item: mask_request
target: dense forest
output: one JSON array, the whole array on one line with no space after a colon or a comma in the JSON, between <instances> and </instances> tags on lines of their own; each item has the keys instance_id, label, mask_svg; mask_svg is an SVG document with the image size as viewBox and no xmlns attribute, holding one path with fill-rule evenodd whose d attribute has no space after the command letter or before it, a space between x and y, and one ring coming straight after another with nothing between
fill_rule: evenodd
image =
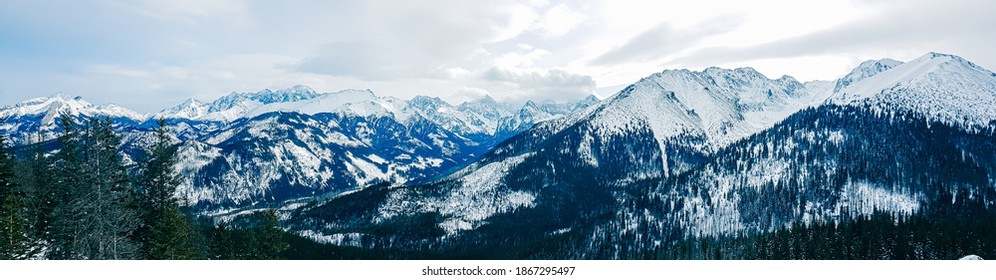
<instances>
[{"instance_id":1,"label":"dense forest","mask_svg":"<svg viewBox=\"0 0 996 280\"><path fill-rule=\"evenodd\" d=\"M990 213L984 216L943 219L934 219L921 215L906 217L896 217L882 212L841 223L824 222L807 225L796 223L792 227L765 234L727 238L714 238L692 239L676 243L665 250L657 250L642 257L662 259L738 259L811 260L846 260L859 259L908 260L957 259L967 255L978 255L985 259L996 258L996 217Z\"/></svg>"}]
</instances>

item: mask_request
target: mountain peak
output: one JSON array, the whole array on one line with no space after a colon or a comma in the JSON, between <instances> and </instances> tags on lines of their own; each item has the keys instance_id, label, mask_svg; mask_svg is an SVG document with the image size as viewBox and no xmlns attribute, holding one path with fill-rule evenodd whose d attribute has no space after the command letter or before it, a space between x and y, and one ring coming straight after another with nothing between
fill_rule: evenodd
<instances>
[{"instance_id":1,"label":"mountain peak","mask_svg":"<svg viewBox=\"0 0 996 280\"><path fill-rule=\"evenodd\" d=\"M464 106L466 104L483 104L492 105L496 105L499 103L489 94L485 94L484 96L470 100L471 101L466 101L460 104L460 106Z\"/></svg>"},{"instance_id":2,"label":"mountain peak","mask_svg":"<svg viewBox=\"0 0 996 280\"><path fill-rule=\"evenodd\" d=\"M928 53L905 64L900 64L854 82L841 88L831 97L831 101L840 104L863 102L899 109L914 111L946 122L970 125L986 125L996 117L996 76L991 72L957 56L937 53Z\"/></svg>"},{"instance_id":3,"label":"mountain peak","mask_svg":"<svg viewBox=\"0 0 996 280\"><path fill-rule=\"evenodd\" d=\"M432 97L424 95L418 95L413 97L410 101L411 103L416 104L440 104L444 103L444 101L438 97Z\"/></svg>"},{"instance_id":4,"label":"mountain peak","mask_svg":"<svg viewBox=\"0 0 996 280\"><path fill-rule=\"evenodd\" d=\"M211 114L211 118L226 120L232 120L236 119L253 108L268 104L277 103L292 102L312 99L321 95L306 86L298 85L289 88L275 91L269 89L265 89L257 92L234 92L216 100L211 103L207 112Z\"/></svg>"},{"instance_id":5,"label":"mountain peak","mask_svg":"<svg viewBox=\"0 0 996 280\"><path fill-rule=\"evenodd\" d=\"M500 112L507 111L505 107L492 98L490 95L487 94L482 97L474 100L468 101L462 103L457 107L461 110L468 110L495 116L501 115Z\"/></svg>"},{"instance_id":6,"label":"mountain peak","mask_svg":"<svg viewBox=\"0 0 996 280\"><path fill-rule=\"evenodd\" d=\"M360 96L368 98L377 98L377 96L372 90L368 89L346 89L338 91L329 94L334 95L341 95Z\"/></svg>"},{"instance_id":7,"label":"mountain peak","mask_svg":"<svg viewBox=\"0 0 996 280\"><path fill-rule=\"evenodd\" d=\"M206 103L197 99L193 98L189 98L180 104L185 105L201 105L206 104Z\"/></svg>"},{"instance_id":8,"label":"mountain peak","mask_svg":"<svg viewBox=\"0 0 996 280\"><path fill-rule=\"evenodd\" d=\"M590 94L575 104L574 110L576 111L582 109L587 108L601 101L595 94Z\"/></svg>"},{"instance_id":9,"label":"mountain peak","mask_svg":"<svg viewBox=\"0 0 996 280\"><path fill-rule=\"evenodd\" d=\"M954 63L964 65L971 68L975 68L986 71L989 71L961 57L956 55L933 52L929 52L914 60L910 61L910 63L919 62L934 61L938 61L942 63Z\"/></svg>"},{"instance_id":10,"label":"mountain peak","mask_svg":"<svg viewBox=\"0 0 996 280\"><path fill-rule=\"evenodd\" d=\"M315 93L315 91L309 87L308 86L300 85L295 85L291 87L290 87L283 91L294 93L305 93L303 94L311 93Z\"/></svg>"},{"instance_id":11,"label":"mountain peak","mask_svg":"<svg viewBox=\"0 0 996 280\"><path fill-rule=\"evenodd\" d=\"M405 122L411 115L406 111L407 103L392 97L378 97L370 90L347 89L331 93L322 94L315 98L284 102L276 102L262 105L248 110L241 117L249 118L272 112L294 112L312 115L320 113L344 113L365 116L392 116L399 122Z\"/></svg>"},{"instance_id":12,"label":"mountain peak","mask_svg":"<svg viewBox=\"0 0 996 280\"><path fill-rule=\"evenodd\" d=\"M927 59L951 59L959 61L966 61L965 59L960 57L960 56L949 54L934 52L928 52L920 57L920 58L914 60Z\"/></svg>"},{"instance_id":13,"label":"mountain peak","mask_svg":"<svg viewBox=\"0 0 996 280\"><path fill-rule=\"evenodd\" d=\"M903 64L903 62L886 58L885 59L873 60L868 60L861 63L845 76L837 80L834 90L834 92L838 92L849 85L878 74Z\"/></svg>"},{"instance_id":14,"label":"mountain peak","mask_svg":"<svg viewBox=\"0 0 996 280\"><path fill-rule=\"evenodd\" d=\"M198 119L207 114L210 105L197 99L189 98L181 103L173 107L165 109L155 114L152 118L159 119L159 118L168 119L174 118L183 119Z\"/></svg>"}]
</instances>

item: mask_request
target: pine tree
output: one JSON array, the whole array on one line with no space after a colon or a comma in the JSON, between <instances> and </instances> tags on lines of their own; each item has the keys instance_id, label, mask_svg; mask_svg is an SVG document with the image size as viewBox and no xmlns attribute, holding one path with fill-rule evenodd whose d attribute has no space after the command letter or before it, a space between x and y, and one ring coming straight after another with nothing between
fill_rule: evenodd
<instances>
[{"instance_id":1,"label":"pine tree","mask_svg":"<svg viewBox=\"0 0 996 280\"><path fill-rule=\"evenodd\" d=\"M29 235L38 242L51 243L50 235L53 209L57 201L55 200L56 194L53 186L51 157L47 157L44 142L38 141L26 149L26 155L19 160L15 178L20 186L24 193L23 207L29 230Z\"/></svg>"},{"instance_id":2,"label":"pine tree","mask_svg":"<svg viewBox=\"0 0 996 280\"><path fill-rule=\"evenodd\" d=\"M278 219L274 210L271 209L264 212L261 218L261 225L253 231L254 238L257 244L257 251L258 255L253 257L260 259L279 259L284 250L289 247L283 236L283 231L279 228Z\"/></svg>"},{"instance_id":3,"label":"pine tree","mask_svg":"<svg viewBox=\"0 0 996 280\"><path fill-rule=\"evenodd\" d=\"M19 186L15 183L13 170L14 160L7 152L6 147L6 140L4 136L0 135L0 259L19 259L26 258L30 247L27 226L22 205L24 194Z\"/></svg>"},{"instance_id":4,"label":"pine tree","mask_svg":"<svg viewBox=\"0 0 996 280\"><path fill-rule=\"evenodd\" d=\"M236 246L235 241L233 236L233 232L225 222L221 222L214 226L211 232L211 239L209 251L209 258L221 260L236 259L236 255L239 250Z\"/></svg>"},{"instance_id":5,"label":"pine tree","mask_svg":"<svg viewBox=\"0 0 996 280\"><path fill-rule=\"evenodd\" d=\"M171 136L164 120L159 118L156 122L158 126L154 132L155 140L146 152L147 159L143 167L139 182L142 186L142 197L144 226L148 229L145 239L149 259L193 259L198 257L198 251L196 241L198 232L194 227L194 222L183 214L174 195L176 188L180 181L174 170L175 160L175 151L171 144Z\"/></svg>"},{"instance_id":6,"label":"pine tree","mask_svg":"<svg viewBox=\"0 0 996 280\"><path fill-rule=\"evenodd\" d=\"M82 259L128 259L138 257L138 246L132 241L132 236L140 221L135 212L125 207L129 202L130 185L118 149L120 138L112 131L110 119L92 119L85 125L78 127L72 117L65 113L61 117L64 131L60 139L61 148L56 156L55 169L56 173L57 203L54 211L53 238L51 258Z\"/></svg>"},{"instance_id":7,"label":"pine tree","mask_svg":"<svg viewBox=\"0 0 996 280\"><path fill-rule=\"evenodd\" d=\"M194 245L196 239L194 226L188 218L181 212L179 208L174 206L166 209L150 228L150 237L148 247L148 257L151 259L178 260L183 259L198 259L198 252Z\"/></svg>"},{"instance_id":8,"label":"pine tree","mask_svg":"<svg viewBox=\"0 0 996 280\"><path fill-rule=\"evenodd\" d=\"M177 201L174 195L176 187L181 181L174 171L175 159L175 151L171 144L171 136L164 120L160 119L156 121L158 126L154 132L155 141L152 145L146 152L148 158L144 166L142 175L139 181L144 185L145 199L153 213L164 213L167 209L177 205Z\"/></svg>"}]
</instances>

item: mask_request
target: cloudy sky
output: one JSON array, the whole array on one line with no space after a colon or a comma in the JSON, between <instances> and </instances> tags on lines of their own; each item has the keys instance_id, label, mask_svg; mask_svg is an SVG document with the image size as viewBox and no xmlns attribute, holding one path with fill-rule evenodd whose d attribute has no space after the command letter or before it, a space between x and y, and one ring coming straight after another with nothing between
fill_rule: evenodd
<instances>
[{"instance_id":1,"label":"cloudy sky","mask_svg":"<svg viewBox=\"0 0 996 280\"><path fill-rule=\"evenodd\" d=\"M887 57L907 61L930 51L958 54L988 69L996 69L996 1L677 1L463 1L369 1L136 0L48 1L0 1L0 104L12 104L25 99L55 94L80 95L94 103L114 103L149 113L191 98L209 101L233 91L253 91L303 84L323 92L348 88L373 89L377 94L409 98L415 95L432 95L457 103L488 94L501 101L575 101L595 91L604 98L615 88L664 69L750 66L773 78L788 74L800 80L833 79L844 74L863 60Z\"/></svg>"}]
</instances>

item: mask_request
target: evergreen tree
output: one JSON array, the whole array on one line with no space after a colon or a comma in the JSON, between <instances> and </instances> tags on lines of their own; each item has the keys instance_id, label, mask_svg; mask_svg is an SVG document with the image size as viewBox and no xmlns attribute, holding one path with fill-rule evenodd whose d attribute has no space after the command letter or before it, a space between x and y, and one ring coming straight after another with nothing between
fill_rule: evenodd
<instances>
[{"instance_id":1,"label":"evergreen tree","mask_svg":"<svg viewBox=\"0 0 996 280\"><path fill-rule=\"evenodd\" d=\"M147 159L143 165L139 182L142 186L142 204L144 225L147 229L147 233L144 239L147 249L148 257L152 259L193 259L198 257L197 250L198 231L194 227L194 222L183 214L174 195L176 188L180 181L174 170L175 161L175 150L171 144L171 135L163 118L156 121L158 126L154 132L155 140L146 152Z\"/></svg>"},{"instance_id":2,"label":"evergreen tree","mask_svg":"<svg viewBox=\"0 0 996 280\"><path fill-rule=\"evenodd\" d=\"M55 165L57 196L57 204L54 210L53 237L51 258L82 259L128 259L138 257L138 246L132 241L132 236L140 221L135 212L126 208L129 203L130 185L125 173L118 147L121 139L112 131L110 119L95 119L88 121L86 125L78 126L69 114L63 113L61 120L65 131L59 140L61 148L56 157Z\"/></svg>"},{"instance_id":3,"label":"evergreen tree","mask_svg":"<svg viewBox=\"0 0 996 280\"><path fill-rule=\"evenodd\" d=\"M174 171L175 159L175 150L171 144L171 135L166 125L165 120L160 119L156 121L157 127L154 132L155 140L146 152L147 160L144 166L140 182L144 187L145 200L153 213L165 213L166 210L178 204L174 194L177 186L181 181Z\"/></svg>"},{"instance_id":4,"label":"evergreen tree","mask_svg":"<svg viewBox=\"0 0 996 280\"><path fill-rule=\"evenodd\" d=\"M224 222L220 222L212 228L210 236L211 236L211 240L209 248L209 258L222 260L229 259L235 259L240 250L236 246L232 230L230 230L228 224Z\"/></svg>"},{"instance_id":5,"label":"evergreen tree","mask_svg":"<svg viewBox=\"0 0 996 280\"><path fill-rule=\"evenodd\" d=\"M20 259L28 257L28 253L30 246L27 227L27 222L24 217L22 202L24 198L24 194L21 189L14 181L14 159L7 153L6 146L6 140L4 136L0 135L0 259Z\"/></svg>"},{"instance_id":6,"label":"evergreen tree","mask_svg":"<svg viewBox=\"0 0 996 280\"><path fill-rule=\"evenodd\" d=\"M53 219L52 215L56 202L56 189L52 187L53 180L52 175L52 163L51 158L47 157L44 143L40 140L26 148L26 155L19 160L15 171L17 182L24 194L23 207L29 230L29 236L40 242L51 243L52 239L50 238L51 224Z\"/></svg>"},{"instance_id":7,"label":"evergreen tree","mask_svg":"<svg viewBox=\"0 0 996 280\"><path fill-rule=\"evenodd\" d=\"M197 232L188 217L183 214L177 206L166 209L150 228L150 237L148 247L148 257L151 259L168 259L172 260L185 259L196 259L199 257L195 245Z\"/></svg>"},{"instance_id":8,"label":"evergreen tree","mask_svg":"<svg viewBox=\"0 0 996 280\"><path fill-rule=\"evenodd\" d=\"M284 250L288 249L288 244L284 239L283 231L279 228L278 219L274 210L271 209L264 212L261 217L261 222L259 227L253 233L255 242L258 247L256 249L257 255L253 257L256 259L279 259Z\"/></svg>"}]
</instances>

